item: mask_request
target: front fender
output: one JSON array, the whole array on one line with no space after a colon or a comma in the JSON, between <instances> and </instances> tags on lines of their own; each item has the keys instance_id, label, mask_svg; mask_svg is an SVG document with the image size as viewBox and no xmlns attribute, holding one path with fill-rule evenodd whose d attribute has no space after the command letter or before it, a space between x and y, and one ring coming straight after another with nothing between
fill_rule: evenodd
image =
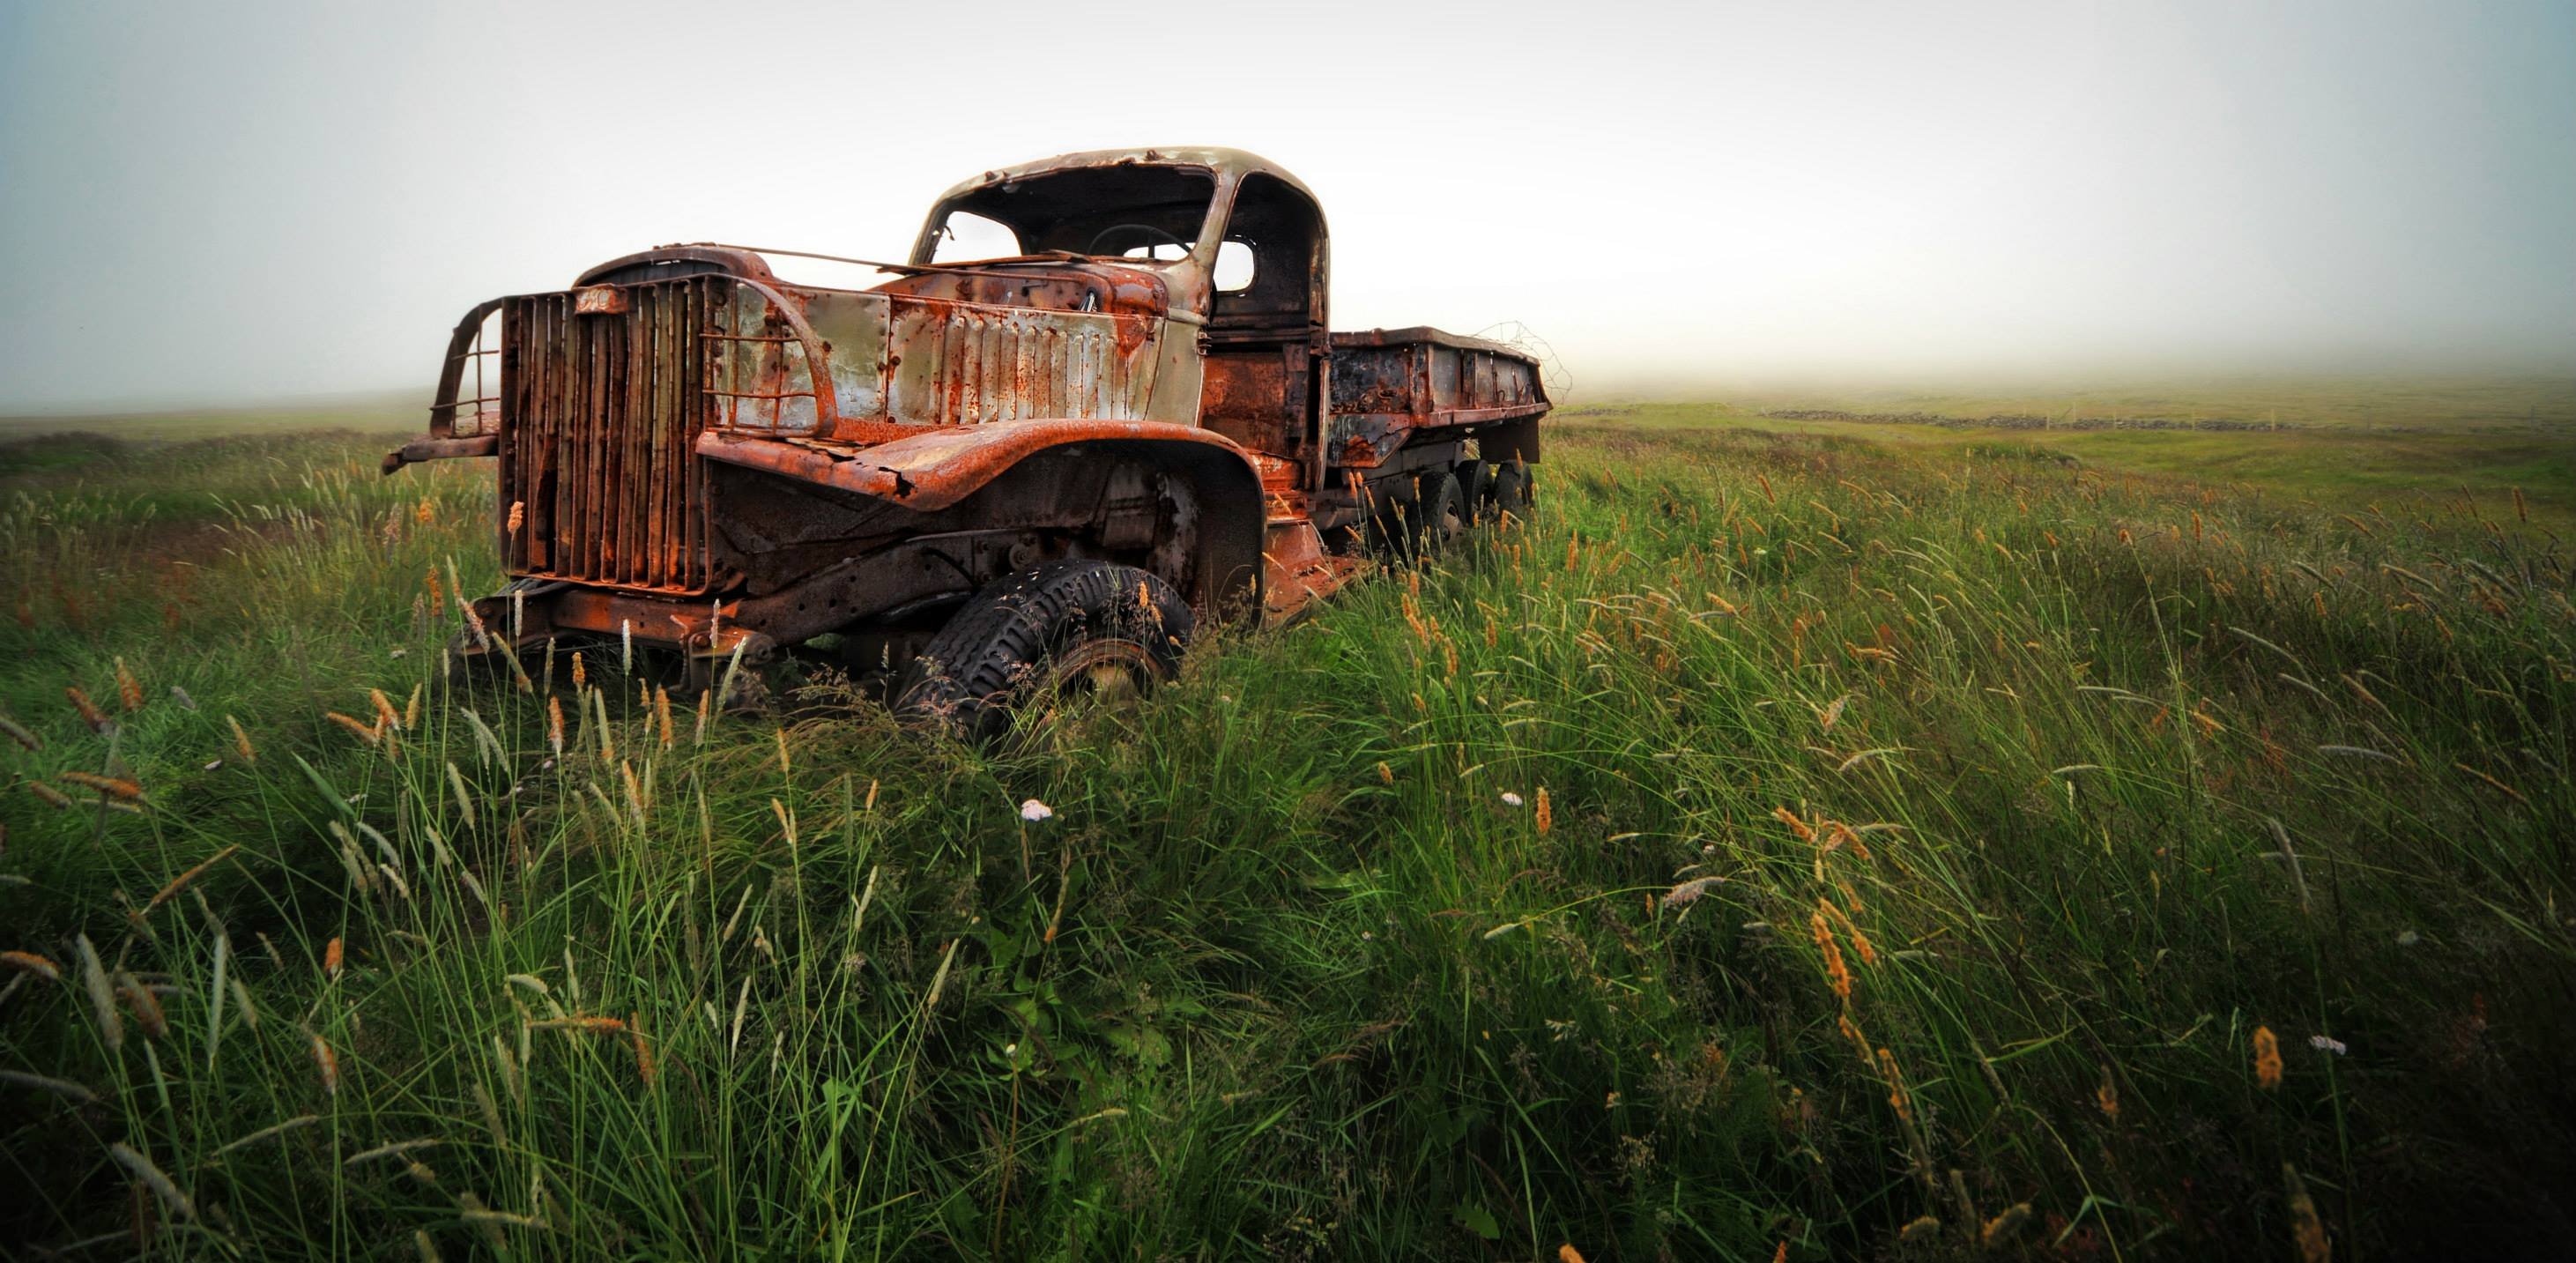
<instances>
[{"instance_id":1,"label":"front fender","mask_svg":"<svg viewBox=\"0 0 2576 1263\"><path fill-rule=\"evenodd\" d=\"M883 500L917 512L932 513L957 505L1024 460L1077 447L1142 458L1188 478L1204 518L1199 527L1198 591L1219 607L1239 603L1252 610L1260 609L1265 506L1259 472L1247 451L1224 436L1198 427L1165 422L1076 418L1019 420L936 428L866 446L814 439L757 437L710 429L698 438L695 451L703 458Z\"/></svg>"}]
</instances>

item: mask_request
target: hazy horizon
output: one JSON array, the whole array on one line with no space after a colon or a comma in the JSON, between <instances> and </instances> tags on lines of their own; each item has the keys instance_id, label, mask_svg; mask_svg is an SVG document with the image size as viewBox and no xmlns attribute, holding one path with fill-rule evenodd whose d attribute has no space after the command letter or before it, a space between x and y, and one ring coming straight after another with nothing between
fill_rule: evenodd
<instances>
[{"instance_id":1,"label":"hazy horizon","mask_svg":"<svg viewBox=\"0 0 2576 1263\"><path fill-rule=\"evenodd\" d=\"M1277 159L1316 187L1334 232L1334 326L1433 324L1468 334L1515 321L1547 340L1584 393L1673 393L1697 384L2365 373L2569 374L2576 359L2576 5L1977 6L1933 11L1852 5L1586 9L1582 22L1313 4L1286 22L1132 5L1105 23L1054 6L984 5L966 23L906 10L730 24L678 9L354 11L266 4L207 11L0 2L0 259L12 298L0 337L0 414L245 403L425 390L455 316L485 296L559 288L587 264L666 240L734 240L873 257L900 256L935 193L968 173L1061 150L1147 144L1233 144Z\"/></svg>"}]
</instances>

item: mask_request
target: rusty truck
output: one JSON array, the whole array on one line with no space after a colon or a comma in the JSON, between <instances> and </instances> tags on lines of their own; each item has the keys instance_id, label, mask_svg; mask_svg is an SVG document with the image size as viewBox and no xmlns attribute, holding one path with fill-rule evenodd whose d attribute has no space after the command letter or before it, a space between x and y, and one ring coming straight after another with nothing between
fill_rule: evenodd
<instances>
[{"instance_id":1,"label":"rusty truck","mask_svg":"<svg viewBox=\"0 0 2576 1263\"><path fill-rule=\"evenodd\" d=\"M495 298L468 310L451 337L425 435L385 458L388 475L413 462L486 456L497 461L496 537L509 584L475 603L456 652L469 660L562 638L608 637L675 652L701 680L794 653L825 653L883 682L901 709L978 727L1038 692L1138 687L1171 670L1194 628L1213 619L1290 620L1380 558L1430 553L1486 522L1530 515L1547 393L1538 360L1512 346L1420 328L1331 333L1327 223L1314 193L1279 165L1237 149L1153 148L1079 153L983 172L941 195L903 262L709 243L668 245L600 263L560 290ZM862 290L788 282L771 260L829 260L893 278Z\"/></svg>"}]
</instances>

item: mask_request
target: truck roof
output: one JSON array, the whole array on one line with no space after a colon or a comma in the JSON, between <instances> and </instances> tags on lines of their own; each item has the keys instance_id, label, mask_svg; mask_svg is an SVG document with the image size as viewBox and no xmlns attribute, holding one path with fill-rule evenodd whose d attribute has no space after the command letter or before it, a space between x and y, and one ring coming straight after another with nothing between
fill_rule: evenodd
<instances>
[{"instance_id":1,"label":"truck roof","mask_svg":"<svg viewBox=\"0 0 2576 1263\"><path fill-rule=\"evenodd\" d=\"M1221 147L1189 146L1165 146L1124 149L1105 149L1064 154L987 171L954 185L939 197L940 205L988 186L1067 170L1125 165L1192 166L1212 169L1221 185L1255 173L1277 177L1320 206L1320 201L1300 179L1274 162L1244 150Z\"/></svg>"}]
</instances>

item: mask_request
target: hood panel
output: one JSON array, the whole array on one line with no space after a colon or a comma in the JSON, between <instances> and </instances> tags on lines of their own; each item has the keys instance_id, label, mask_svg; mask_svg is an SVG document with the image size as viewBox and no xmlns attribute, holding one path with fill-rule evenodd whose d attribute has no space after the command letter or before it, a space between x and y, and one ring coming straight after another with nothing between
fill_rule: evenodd
<instances>
[{"instance_id":1,"label":"hood panel","mask_svg":"<svg viewBox=\"0 0 2576 1263\"><path fill-rule=\"evenodd\" d=\"M869 423L914 426L966 425L1041 417L1130 420L1148 416L1165 321L1141 312L1047 310L878 291L818 290L781 284L774 291L794 306L821 345L838 433L817 433L818 413L810 393L818 384L805 368L805 346L772 304L746 286L726 308L724 336L714 340L719 382L715 424L731 430L859 439Z\"/></svg>"}]
</instances>

